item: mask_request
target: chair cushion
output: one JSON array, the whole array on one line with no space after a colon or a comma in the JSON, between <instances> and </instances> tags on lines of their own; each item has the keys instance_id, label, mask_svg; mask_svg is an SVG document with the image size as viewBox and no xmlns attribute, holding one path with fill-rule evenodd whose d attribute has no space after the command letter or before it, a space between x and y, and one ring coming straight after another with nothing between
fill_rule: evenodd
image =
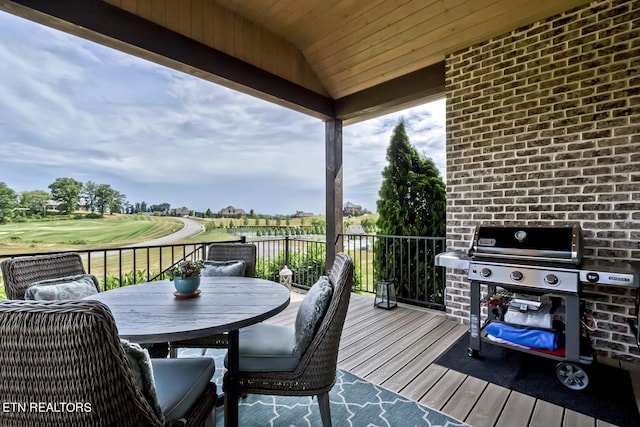
<instances>
[{"instance_id":1,"label":"chair cushion","mask_svg":"<svg viewBox=\"0 0 640 427\"><path fill-rule=\"evenodd\" d=\"M25 300L67 300L78 299L98 293L94 280L95 276L88 274L83 274L79 275L69 276L53 279L49 279L32 283L25 291Z\"/></svg>"},{"instance_id":2,"label":"chair cushion","mask_svg":"<svg viewBox=\"0 0 640 427\"><path fill-rule=\"evenodd\" d=\"M200 274L203 276L244 276L246 265L243 260L236 260L222 261L208 260L204 261L205 267Z\"/></svg>"},{"instance_id":3,"label":"chair cushion","mask_svg":"<svg viewBox=\"0 0 640 427\"><path fill-rule=\"evenodd\" d=\"M197 358L151 359L156 387L157 400L164 413L165 425L185 417L191 408L203 393L215 372L215 364L213 358L201 357Z\"/></svg>"},{"instance_id":4,"label":"chair cushion","mask_svg":"<svg viewBox=\"0 0 640 427\"><path fill-rule=\"evenodd\" d=\"M333 288L327 276L321 276L315 284L313 285L305 296L298 310L295 323L295 339L294 354L300 355L305 352L312 340L328 308L333 292Z\"/></svg>"},{"instance_id":5,"label":"chair cushion","mask_svg":"<svg viewBox=\"0 0 640 427\"><path fill-rule=\"evenodd\" d=\"M162 419L164 413L158 403L153 370L148 351L144 349L138 344L121 339L121 345L126 354L129 365L133 373L138 387L158 416Z\"/></svg>"},{"instance_id":6,"label":"chair cushion","mask_svg":"<svg viewBox=\"0 0 640 427\"><path fill-rule=\"evenodd\" d=\"M295 343L295 334L293 328L271 324L261 323L240 329L239 334L239 371L251 372L289 371L294 370L298 365L301 358L297 355L293 354L293 350ZM225 366L227 366L227 361L225 357Z\"/></svg>"}]
</instances>

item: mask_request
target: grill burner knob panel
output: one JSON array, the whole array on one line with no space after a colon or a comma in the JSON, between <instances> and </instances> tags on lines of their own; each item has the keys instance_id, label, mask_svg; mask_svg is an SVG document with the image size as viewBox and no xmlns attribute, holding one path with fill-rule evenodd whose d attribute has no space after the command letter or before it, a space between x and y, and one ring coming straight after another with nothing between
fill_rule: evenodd
<instances>
[{"instance_id":1,"label":"grill burner knob panel","mask_svg":"<svg viewBox=\"0 0 640 427\"><path fill-rule=\"evenodd\" d=\"M480 274L483 278L487 278L491 276L492 274L491 270L488 268L483 268L480 273Z\"/></svg>"},{"instance_id":2,"label":"grill burner knob panel","mask_svg":"<svg viewBox=\"0 0 640 427\"><path fill-rule=\"evenodd\" d=\"M513 271L510 275L511 279L518 282L522 280L524 276L523 275L520 271Z\"/></svg>"},{"instance_id":3,"label":"grill burner knob panel","mask_svg":"<svg viewBox=\"0 0 640 427\"><path fill-rule=\"evenodd\" d=\"M554 286L559 284L559 280L557 276L554 274L547 274L544 279L544 280L547 285Z\"/></svg>"},{"instance_id":4,"label":"grill burner knob panel","mask_svg":"<svg viewBox=\"0 0 640 427\"><path fill-rule=\"evenodd\" d=\"M513 265L479 262L472 261L469 265L468 272L468 279L485 283L489 283L506 286L511 285L516 286L521 289L525 288L529 288L536 291L547 289L554 292L571 293L577 293L579 284L579 269L570 270L564 269L538 268L533 266ZM483 277L483 269L490 270L490 277ZM558 283L550 284L554 281L546 276L554 275ZM550 279L550 283L546 282Z\"/></svg>"}]
</instances>

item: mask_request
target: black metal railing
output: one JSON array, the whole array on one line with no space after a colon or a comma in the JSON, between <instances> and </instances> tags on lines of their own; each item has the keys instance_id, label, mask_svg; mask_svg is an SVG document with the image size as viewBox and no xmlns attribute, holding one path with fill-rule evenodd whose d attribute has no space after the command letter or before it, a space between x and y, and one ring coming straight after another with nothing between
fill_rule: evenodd
<instances>
[{"instance_id":1,"label":"black metal railing","mask_svg":"<svg viewBox=\"0 0 640 427\"><path fill-rule=\"evenodd\" d=\"M445 269L434 265L435 254L445 251L445 239L430 237L366 235L341 235L344 251L354 259L355 269L353 291L374 294L376 283L380 280L394 280L397 301L444 310ZM193 243L84 250L73 251L80 253L84 260L87 272L96 275L103 290L138 283L164 279L168 269L185 259L206 259L206 247L214 242ZM307 290L322 275L326 274L326 242L319 237L284 236L276 238L257 238L251 242L257 246L257 277L277 281L281 270L286 264L293 273L293 285ZM20 256L41 255L46 253L24 253L0 256L0 260ZM238 241L245 241L246 237L241 235Z\"/></svg>"},{"instance_id":2,"label":"black metal railing","mask_svg":"<svg viewBox=\"0 0 640 427\"><path fill-rule=\"evenodd\" d=\"M294 273L292 278L294 286L306 289L310 288L320 276L326 274L326 244L324 240L285 236L281 238L272 238L255 240L251 242L257 246L257 276L269 280L279 280L279 272L285 265Z\"/></svg>"},{"instance_id":3,"label":"black metal railing","mask_svg":"<svg viewBox=\"0 0 640 427\"><path fill-rule=\"evenodd\" d=\"M71 252L76 252L80 254L83 260L86 272L95 275L98 280L101 290L106 290L111 288L164 279L167 271L181 261L188 259L193 260L206 258L206 247L213 242L192 243L125 247L121 248L94 249L67 251L58 251L54 253ZM32 252L0 255L0 260L24 256L47 255L53 252Z\"/></svg>"},{"instance_id":4,"label":"black metal railing","mask_svg":"<svg viewBox=\"0 0 640 427\"><path fill-rule=\"evenodd\" d=\"M347 234L341 235L344 251L354 259L355 266L354 289L362 292L375 293L376 283L381 280L391 280L395 285L396 297L398 301L421 306L444 310L445 268L435 266L435 255L445 250L447 240L443 237L403 236L381 235L356 235Z\"/></svg>"},{"instance_id":5,"label":"black metal railing","mask_svg":"<svg viewBox=\"0 0 640 427\"><path fill-rule=\"evenodd\" d=\"M444 310L445 268L436 267L434 262L436 254L444 251L447 239L440 237L374 235L349 235L345 234L338 237L342 240L344 251L354 259L355 269L353 290L366 293L375 293L376 283L380 280L391 280L395 283L396 297L398 301L416 305ZM285 264L292 270L294 286L309 288L321 274L325 274L326 242L317 238L284 236L280 238L258 238L252 242L258 246L258 276L270 280L278 280L278 273Z\"/></svg>"}]
</instances>

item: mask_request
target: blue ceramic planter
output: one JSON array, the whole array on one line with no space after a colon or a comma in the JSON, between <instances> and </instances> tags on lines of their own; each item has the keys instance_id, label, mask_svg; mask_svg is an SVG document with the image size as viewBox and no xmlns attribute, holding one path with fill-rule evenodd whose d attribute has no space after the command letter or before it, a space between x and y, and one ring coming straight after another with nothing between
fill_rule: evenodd
<instances>
[{"instance_id":1,"label":"blue ceramic planter","mask_svg":"<svg viewBox=\"0 0 640 427\"><path fill-rule=\"evenodd\" d=\"M185 295L191 294L195 293L198 288L200 284L200 276L192 277L188 277L184 278L176 276L174 279L174 285L178 293Z\"/></svg>"}]
</instances>

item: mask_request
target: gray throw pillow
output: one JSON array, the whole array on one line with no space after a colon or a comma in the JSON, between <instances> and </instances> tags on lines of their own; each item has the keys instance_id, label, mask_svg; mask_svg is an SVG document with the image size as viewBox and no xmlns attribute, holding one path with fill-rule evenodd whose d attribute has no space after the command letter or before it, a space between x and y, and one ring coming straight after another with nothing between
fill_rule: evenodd
<instances>
[{"instance_id":1,"label":"gray throw pillow","mask_svg":"<svg viewBox=\"0 0 640 427\"><path fill-rule=\"evenodd\" d=\"M163 412L158 403L157 398L152 366L148 351L144 349L138 344L121 339L121 345L126 355L129 366L133 372L136 384L138 388L160 419L163 419Z\"/></svg>"},{"instance_id":2,"label":"gray throw pillow","mask_svg":"<svg viewBox=\"0 0 640 427\"><path fill-rule=\"evenodd\" d=\"M53 279L49 279L33 283L25 290L25 300L69 300L78 299L98 293L94 280L95 276L88 274L80 274L82 275L69 276Z\"/></svg>"},{"instance_id":3,"label":"gray throw pillow","mask_svg":"<svg viewBox=\"0 0 640 427\"><path fill-rule=\"evenodd\" d=\"M205 268L201 272L201 276L205 277L208 276L244 276L246 265L244 261L240 260L219 261L211 260L207 260L204 262Z\"/></svg>"},{"instance_id":4,"label":"gray throw pillow","mask_svg":"<svg viewBox=\"0 0 640 427\"><path fill-rule=\"evenodd\" d=\"M298 310L295 323L295 333L296 343L293 350L296 355L304 353L311 342L328 308L333 292L333 288L327 276L321 276L315 284L310 289L306 295Z\"/></svg>"}]
</instances>

